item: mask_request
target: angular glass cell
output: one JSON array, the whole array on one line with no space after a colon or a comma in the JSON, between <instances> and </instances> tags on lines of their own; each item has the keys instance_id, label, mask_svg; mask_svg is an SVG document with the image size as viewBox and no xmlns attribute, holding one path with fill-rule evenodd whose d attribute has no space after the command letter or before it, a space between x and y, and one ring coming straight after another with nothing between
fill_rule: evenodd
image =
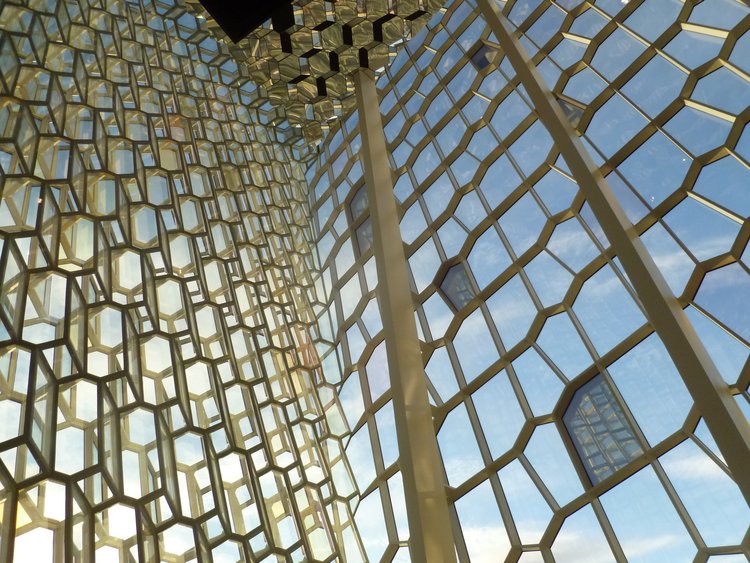
<instances>
[{"instance_id":1,"label":"angular glass cell","mask_svg":"<svg viewBox=\"0 0 750 563\"><path fill-rule=\"evenodd\" d=\"M707 0L693 7L688 21L711 27L730 30L745 17L750 13L750 9L741 3L733 0Z\"/></svg>"},{"instance_id":2,"label":"angular glass cell","mask_svg":"<svg viewBox=\"0 0 750 563\"><path fill-rule=\"evenodd\" d=\"M459 389L456 379L454 369L446 347L439 347L431 356L425 367L426 373L430 381L442 400L445 401L454 395Z\"/></svg>"},{"instance_id":3,"label":"angular glass cell","mask_svg":"<svg viewBox=\"0 0 750 563\"><path fill-rule=\"evenodd\" d=\"M700 337L724 379L729 384L735 384L750 354L749 347L694 307L690 306L685 311L693 326Z\"/></svg>"},{"instance_id":4,"label":"angular glass cell","mask_svg":"<svg viewBox=\"0 0 750 563\"><path fill-rule=\"evenodd\" d=\"M459 311L473 299L476 294L467 272L464 264L461 263L449 269L440 285L441 290L448 298L455 308Z\"/></svg>"},{"instance_id":5,"label":"angular glass cell","mask_svg":"<svg viewBox=\"0 0 750 563\"><path fill-rule=\"evenodd\" d=\"M689 197L685 199L666 215L665 222L696 259L700 261L708 260L729 251L739 233L740 225L735 221L693 198Z\"/></svg>"},{"instance_id":6,"label":"angular glass cell","mask_svg":"<svg viewBox=\"0 0 750 563\"><path fill-rule=\"evenodd\" d=\"M516 275L491 296L487 299L486 303L504 346L506 350L511 349L525 337L537 313L537 309L525 285L520 276Z\"/></svg>"},{"instance_id":7,"label":"angular glass cell","mask_svg":"<svg viewBox=\"0 0 750 563\"><path fill-rule=\"evenodd\" d=\"M583 115L584 109L567 101L562 99L557 99L558 103L561 108L573 127L577 128L580 122Z\"/></svg>"},{"instance_id":8,"label":"angular glass cell","mask_svg":"<svg viewBox=\"0 0 750 563\"><path fill-rule=\"evenodd\" d=\"M586 135L597 148L608 158L615 154L620 148L648 124L647 120L631 105L620 96L616 94L605 103L595 114L586 130Z\"/></svg>"},{"instance_id":9,"label":"angular glass cell","mask_svg":"<svg viewBox=\"0 0 750 563\"><path fill-rule=\"evenodd\" d=\"M41 188L38 184L10 179L5 181L0 202L0 229L7 232L35 229L39 212L42 208Z\"/></svg>"},{"instance_id":10,"label":"angular glass cell","mask_svg":"<svg viewBox=\"0 0 750 563\"><path fill-rule=\"evenodd\" d=\"M695 302L740 337L746 342L750 341L750 301L746 298L750 293L750 273L739 264L735 263L707 273L695 299Z\"/></svg>"},{"instance_id":11,"label":"angular glass cell","mask_svg":"<svg viewBox=\"0 0 750 563\"><path fill-rule=\"evenodd\" d=\"M517 92L512 90L500 104L490 120L490 124L501 139L507 137L530 113L530 108Z\"/></svg>"},{"instance_id":12,"label":"angular glass cell","mask_svg":"<svg viewBox=\"0 0 750 563\"><path fill-rule=\"evenodd\" d=\"M404 174L395 181L394 186L394 194L399 202L403 203L414 190L412 183L408 174Z\"/></svg>"},{"instance_id":13,"label":"angular glass cell","mask_svg":"<svg viewBox=\"0 0 750 563\"><path fill-rule=\"evenodd\" d=\"M691 561L697 552L692 540L660 481L651 467L646 467L600 497L603 507L628 561L636 561L646 563L659 563L663 561Z\"/></svg>"},{"instance_id":14,"label":"angular glass cell","mask_svg":"<svg viewBox=\"0 0 750 563\"><path fill-rule=\"evenodd\" d=\"M563 506L584 492L574 467L555 424L550 423L536 427L524 451L525 456L559 505Z\"/></svg>"},{"instance_id":15,"label":"angular glass cell","mask_svg":"<svg viewBox=\"0 0 750 563\"><path fill-rule=\"evenodd\" d=\"M618 26L601 44L597 50L591 62L591 66L602 74L607 79L612 80L616 78L644 51L647 46L622 28Z\"/></svg>"},{"instance_id":16,"label":"angular glass cell","mask_svg":"<svg viewBox=\"0 0 750 563\"><path fill-rule=\"evenodd\" d=\"M590 68L586 67L571 77L568 81L564 90L564 94L584 104L587 104L594 100L606 87L606 83Z\"/></svg>"},{"instance_id":17,"label":"angular glass cell","mask_svg":"<svg viewBox=\"0 0 750 563\"><path fill-rule=\"evenodd\" d=\"M591 237L582 226L578 219L573 218L557 225L547 244L547 250L553 254L572 270L578 272L600 254Z\"/></svg>"},{"instance_id":18,"label":"angular glass cell","mask_svg":"<svg viewBox=\"0 0 750 563\"><path fill-rule=\"evenodd\" d=\"M393 407L393 403L390 401L376 413L375 417L383 463L386 468L390 467L399 457L396 433L395 419Z\"/></svg>"},{"instance_id":19,"label":"angular glass cell","mask_svg":"<svg viewBox=\"0 0 750 563\"><path fill-rule=\"evenodd\" d=\"M471 395L486 441L494 459L505 453L513 446L524 423L525 419L512 385L506 372L502 371Z\"/></svg>"},{"instance_id":20,"label":"angular glass cell","mask_svg":"<svg viewBox=\"0 0 750 563\"><path fill-rule=\"evenodd\" d=\"M733 114L738 114L747 108L750 103L750 83L739 74L725 67L721 67L698 81L690 97L699 102Z\"/></svg>"},{"instance_id":21,"label":"angular glass cell","mask_svg":"<svg viewBox=\"0 0 750 563\"><path fill-rule=\"evenodd\" d=\"M464 320L453 339L453 344L461 366L464 377L467 382L473 380L488 367L498 359L499 355L486 321L481 309L477 309Z\"/></svg>"},{"instance_id":22,"label":"angular glass cell","mask_svg":"<svg viewBox=\"0 0 750 563\"><path fill-rule=\"evenodd\" d=\"M427 189L424 192L423 196L431 217L434 220L445 210L455 192L455 190L448 175L444 173Z\"/></svg>"},{"instance_id":23,"label":"angular glass cell","mask_svg":"<svg viewBox=\"0 0 750 563\"><path fill-rule=\"evenodd\" d=\"M522 197L499 219L499 223L511 246L516 255L520 256L525 252L537 241L546 221L546 217L540 206L530 192Z\"/></svg>"},{"instance_id":24,"label":"angular glass cell","mask_svg":"<svg viewBox=\"0 0 750 563\"><path fill-rule=\"evenodd\" d=\"M520 0L514 4L508 16L508 19L517 25L522 24L536 9L542 2L542 0Z\"/></svg>"},{"instance_id":25,"label":"angular glass cell","mask_svg":"<svg viewBox=\"0 0 750 563\"><path fill-rule=\"evenodd\" d=\"M421 184L436 168L439 165L441 160L433 144L429 143L422 151L415 160L412 168L417 184Z\"/></svg>"},{"instance_id":26,"label":"angular glass cell","mask_svg":"<svg viewBox=\"0 0 750 563\"><path fill-rule=\"evenodd\" d=\"M350 360L353 364L359 361L366 345L366 341L358 324L353 324L346 332L346 341Z\"/></svg>"},{"instance_id":27,"label":"angular glass cell","mask_svg":"<svg viewBox=\"0 0 750 563\"><path fill-rule=\"evenodd\" d=\"M687 74L665 58L657 54L627 82L621 92L632 101L642 111L652 117L656 116L680 95L684 84L687 79Z\"/></svg>"},{"instance_id":28,"label":"angular glass cell","mask_svg":"<svg viewBox=\"0 0 750 563\"><path fill-rule=\"evenodd\" d=\"M750 61L748 61L748 54L750 51L750 33L745 32L737 41L729 58L730 62L745 71L750 70Z\"/></svg>"},{"instance_id":29,"label":"angular glass cell","mask_svg":"<svg viewBox=\"0 0 750 563\"><path fill-rule=\"evenodd\" d=\"M531 479L519 460L515 460L499 471L498 475L515 523L516 528L522 544L538 544L552 516L552 511L537 487Z\"/></svg>"},{"instance_id":30,"label":"angular glass cell","mask_svg":"<svg viewBox=\"0 0 750 563\"><path fill-rule=\"evenodd\" d=\"M388 481L388 487L389 495L391 499L398 536L400 540L408 540L409 534L407 515L407 510L405 498L403 480L401 472L396 472ZM406 548L407 553L403 554L403 561L407 563L411 562L408 556L408 548ZM394 562L400 559L394 558Z\"/></svg>"},{"instance_id":31,"label":"angular glass cell","mask_svg":"<svg viewBox=\"0 0 750 563\"><path fill-rule=\"evenodd\" d=\"M462 108L462 112L469 121L471 123L475 123L483 117L489 105L488 101L478 95L474 95ZM474 142L469 142L469 148L473 149Z\"/></svg>"},{"instance_id":32,"label":"angular glass cell","mask_svg":"<svg viewBox=\"0 0 750 563\"><path fill-rule=\"evenodd\" d=\"M368 560L379 561L389 543L388 530L384 516L384 512L379 489L375 490L359 502L354 517Z\"/></svg>"},{"instance_id":33,"label":"angular glass cell","mask_svg":"<svg viewBox=\"0 0 750 563\"><path fill-rule=\"evenodd\" d=\"M497 148L498 142L496 137L490 128L485 126L478 130L471 138L468 143L467 150L469 152L480 162L486 159L489 154Z\"/></svg>"},{"instance_id":34,"label":"angular glass cell","mask_svg":"<svg viewBox=\"0 0 750 563\"><path fill-rule=\"evenodd\" d=\"M635 225L648 214L649 210L640 198L637 197L633 189L627 185L620 174L614 172L607 175L605 178L617 199L623 208L628 219ZM608 246L609 244L605 236L598 229L596 233L600 241L604 246ZM586 203L581 213L588 212L590 206ZM593 226L595 219L590 219L587 215L587 223Z\"/></svg>"},{"instance_id":35,"label":"angular glass cell","mask_svg":"<svg viewBox=\"0 0 750 563\"><path fill-rule=\"evenodd\" d=\"M423 233L427 226L419 201L417 201L405 212L401 220L400 226L400 230L403 241L407 244L410 244Z\"/></svg>"},{"instance_id":36,"label":"angular glass cell","mask_svg":"<svg viewBox=\"0 0 750 563\"><path fill-rule=\"evenodd\" d=\"M445 334L455 315L440 293L437 292L433 294L422 304L422 308L429 326L430 334L433 339L442 338Z\"/></svg>"},{"instance_id":37,"label":"angular glass cell","mask_svg":"<svg viewBox=\"0 0 750 563\"><path fill-rule=\"evenodd\" d=\"M353 372L345 381L338 396L342 411L346 418L350 428L354 428L365 409L360 381L358 372Z\"/></svg>"},{"instance_id":38,"label":"angular glass cell","mask_svg":"<svg viewBox=\"0 0 750 563\"><path fill-rule=\"evenodd\" d=\"M649 206L654 207L660 203L680 187L686 175L691 163L691 158L680 150L668 137L658 132L652 136L617 168L646 202Z\"/></svg>"},{"instance_id":39,"label":"angular glass cell","mask_svg":"<svg viewBox=\"0 0 750 563\"><path fill-rule=\"evenodd\" d=\"M373 231L371 218L369 218L356 229L356 236L358 248L360 255L366 254L373 245Z\"/></svg>"},{"instance_id":40,"label":"angular glass cell","mask_svg":"<svg viewBox=\"0 0 750 563\"><path fill-rule=\"evenodd\" d=\"M682 109L664 126L665 130L695 156L703 154L725 143L732 123L727 120L687 106Z\"/></svg>"},{"instance_id":41,"label":"angular glass cell","mask_svg":"<svg viewBox=\"0 0 750 563\"><path fill-rule=\"evenodd\" d=\"M429 238L422 246L413 253L409 259L409 263L417 292L420 293L432 283L435 274L441 263L434 241Z\"/></svg>"},{"instance_id":42,"label":"angular glass cell","mask_svg":"<svg viewBox=\"0 0 750 563\"><path fill-rule=\"evenodd\" d=\"M465 405L462 403L447 415L437 435L439 445L445 471L449 485L454 486L460 485L484 467L484 464Z\"/></svg>"},{"instance_id":43,"label":"angular glass cell","mask_svg":"<svg viewBox=\"0 0 750 563\"><path fill-rule=\"evenodd\" d=\"M702 195L741 217L750 216L750 169L737 158L731 155L713 162L702 169L692 191ZM746 105L750 105L750 98L749 96Z\"/></svg>"},{"instance_id":44,"label":"angular glass cell","mask_svg":"<svg viewBox=\"0 0 750 563\"><path fill-rule=\"evenodd\" d=\"M441 131L437 133L436 137L438 144L442 150L443 154L447 155L453 151L459 144L463 135L466 130L466 124L459 113L443 127Z\"/></svg>"},{"instance_id":45,"label":"angular glass cell","mask_svg":"<svg viewBox=\"0 0 750 563\"><path fill-rule=\"evenodd\" d=\"M681 428L693 402L676 368L659 338L655 335L651 335L607 368L614 382L627 404L641 430L651 445L655 445Z\"/></svg>"},{"instance_id":46,"label":"angular glass cell","mask_svg":"<svg viewBox=\"0 0 750 563\"><path fill-rule=\"evenodd\" d=\"M532 412L536 417L551 413L558 400L563 389L563 384L559 377L534 348L530 348L513 361L512 365Z\"/></svg>"},{"instance_id":47,"label":"angular glass cell","mask_svg":"<svg viewBox=\"0 0 750 563\"><path fill-rule=\"evenodd\" d=\"M455 219L451 217L438 229L437 234L444 252L447 258L451 258L457 254L461 249L468 235L467 231Z\"/></svg>"},{"instance_id":48,"label":"angular glass cell","mask_svg":"<svg viewBox=\"0 0 750 563\"><path fill-rule=\"evenodd\" d=\"M644 38L652 41L656 39L673 23L683 7L683 3L678 0L646 0L634 13L625 20L625 25L640 35Z\"/></svg>"},{"instance_id":49,"label":"angular glass cell","mask_svg":"<svg viewBox=\"0 0 750 563\"><path fill-rule=\"evenodd\" d=\"M450 165L450 169L459 186L466 186L474 177L479 167L480 163L470 152L462 152Z\"/></svg>"},{"instance_id":50,"label":"angular glass cell","mask_svg":"<svg viewBox=\"0 0 750 563\"><path fill-rule=\"evenodd\" d=\"M471 231L487 216L487 212L484 207L476 191L471 191L462 197L454 213L454 217L461 221L467 230Z\"/></svg>"},{"instance_id":51,"label":"angular glass cell","mask_svg":"<svg viewBox=\"0 0 750 563\"><path fill-rule=\"evenodd\" d=\"M525 266L524 270L543 306L548 307L555 304L560 303L568 291L573 280L573 275L566 269L546 251L543 251Z\"/></svg>"},{"instance_id":52,"label":"angular glass cell","mask_svg":"<svg viewBox=\"0 0 750 563\"><path fill-rule=\"evenodd\" d=\"M598 271L585 282L573 304L573 311L579 320L585 332L600 355L605 354L634 331L646 322L645 318L621 280L609 266Z\"/></svg>"},{"instance_id":53,"label":"angular glass cell","mask_svg":"<svg viewBox=\"0 0 750 563\"><path fill-rule=\"evenodd\" d=\"M580 61L584 55L587 47L587 42L576 40L566 36L552 51L549 55L552 60L561 68L567 68Z\"/></svg>"},{"instance_id":54,"label":"angular glass cell","mask_svg":"<svg viewBox=\"0 0 750 563\"><path fill-rule=\"evenodd\" d=\"M570 28L570 32L577 35L588 38L593 38L606 24L609 21L597 11L590 9L585 11L580 15L575 18Z\"/></svg>"},{"instance_id":55,"label":"angular glass cell","mask_svg":"<svg viewBox=\"0 0 750 563\"><path fill-rule=\"evenodd\" d=\"M496 229L492 225L479 237L469 253L467 260L478 286L481 291L483 289L493 281L504 271L511 265L511 259Z\"/></svg>"},{"instance_id":56,"label":"angular glass cell","mask_svg":"<svg viewBox=\"0 0 750 563\"><path fill-rule=\"evenodd\" d=\"M696 265L671 234L658 222L652 227L641 235L641 239L675 295L681 295Z\"/></svg>"},{"instance_id":57,"label":"angular glass cell","mask_svg":"<svg viewBox=\"0 0 750 563\"><path fill-rule=\"evenodd\" d=\"M365 490L376 477L376 470L373 455L373 450L368 425L364 424L351 438L346 447L347 460L351 467L352 473L357 483L360 492Z\"/></svg>"},{"instance_id":58,"label":"angular glass cell","mask_svg":"<svg viewBox=\"0 0 750 563\"><path fill-rule=\"evenodd\" d=\"M723 40L715 36L695 31L683 30L664 48L665 52L692 70L717 56L723 44Z\"/></svg>"},{"instance_id":59,"label":"angular glass cell","mask_svg":"<svg viewBox=\"0 0 750 563\"><path fill-rule=\"evenodd\" d=\"M537 344L547 356L568 379L572 379L592 363L592 359L578 332L567 314L563 313L549 317L545 323L537 339Z\"/></svg>"},{"instance_id":60,"label":"angular glass cell","mask_svg":"<svg viewBox=\"0 0 750 563\"><path fill-rule=\"evenodd\" d=\"M574 513L565 520L552 545L552 553L557 563L612 563L616 561L596 515L589 504ZM581 549L582 542L585 542L586 549Z\"/></svg>"},{"instance_id":61,"label":"angular glass cell","mask_svg":"<svg viewBox=\"0 0 750 563\"><path fill-rule=\"evenodd\" d=\"M492 486L489 481L485 481L473 489L455 502L455 506L469 558L472 563L485 563L488 554L500 561L504 560L511 546Z\"/></svg>"},{"instance_id":62,"label":"angular glass cell","mask_svg":"<svg viewBox=\"0 0 750 563\"><path fill-rule=\"evenodd\" d=\"M574 181L554 170L551 170L534 185L534 190L540 197L550 213L554 215L562 211L569 209L578 191L578 187Z\"/></svg>"},{"instance_id":63,"label":"angular glass cell","mask_svg":"<svg viewBox=\"0 0 750 563\"><path fill-rule=\"evenodd\" d=\"M550 39L560 31L566 13L553 4L544 12L528 30L527 34L537 45L542 46L546 44Z\"/></svg>"},{"instance_id":64,"label":"angular glass cell","mask_svg":"<svg viewBox=\"0 0 750 563\"><path fill-rule=\"evenodd\" d=\"M739 545L750 527L750 509L744 501L736 484L707 454L692 441L687 440L663 455L659 459L668 477L708 546Z\"/></svg>"},{"instance_id":65,"label":"angular glass cell","mask_svg":"<svg viewBox=\"0 0 750 563\"><path fill-rule=\"evenodd\" d=\"M563 416L563 420L586 472L593 484L599 483L641 455L643 450L636 435L625 414L623 407L613 393L609 385L603 377L597 376L578 390L575 394Z\"/></svg>"},{"instance_id":66,"label":"angular glass cell","mask_svg":"<svg viewBox=\"0 0 750 563\"><path fill-rule=\"evenodd\" d=\"M523 174L527 177L531 175L542 163L553 147L552 138L540 121L535 121L513 144L509 149L510 153Z\"/></svg>"},{"instance_id":67,"label":"angular glass cell","mask_svg":"<svg viewBox=\"0 0 750 563\"><path fill-rule=\"evenodd\" d=\"M375 349L368 360L365 368L372 401L374 402L390 388L390 381L387 357L386 343L383 340Z\"/></svg>"}]
</instances>

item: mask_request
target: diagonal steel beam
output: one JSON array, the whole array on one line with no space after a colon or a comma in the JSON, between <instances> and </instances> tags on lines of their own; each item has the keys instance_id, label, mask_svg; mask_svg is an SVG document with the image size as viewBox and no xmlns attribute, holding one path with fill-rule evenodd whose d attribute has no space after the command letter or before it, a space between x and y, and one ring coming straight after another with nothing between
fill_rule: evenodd
<instances>
[{"instance_id":1,"label":"diagonal steel beam","mask_svg":"<svg viewBox=\"0 0 750 563\"><path fill-rule=\"evenodd\" d=\"M596 218L618 256L643 306L649 320L665 346L706 423L746 500L750 505L750 426L677 299L674 295L600 171L587 151L515 34L514 28L492 0L477 0L480 11L502 47L504 52L535 107L538 117L548 131L587 200Z\"/></svg>"},{"instance_id":2,"label":"diagonal steel beam","mask_svg":"<svg viewBox=\"0 0 750 563\"><path fill-rule=\"evenodd\" d=\"M360 69L354 76L362 144L360 156L364 171L373 230L373 245L378 277L378 297L385 337L397 436L409 525L411 559L416 562L437 563L455 563L455 556L445 482L434 426L415 319L406 258L400 233L397 207L374 77L370 70Z\"/></svg>"}]
</instances>

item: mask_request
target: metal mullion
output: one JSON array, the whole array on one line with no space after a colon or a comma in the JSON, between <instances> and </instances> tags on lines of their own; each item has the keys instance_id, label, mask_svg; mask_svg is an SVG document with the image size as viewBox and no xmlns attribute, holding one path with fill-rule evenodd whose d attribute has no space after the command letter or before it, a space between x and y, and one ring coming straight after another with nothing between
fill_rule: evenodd
<instances>
[{"instance_id":1,"label":"metal mullion","mask_svg":"<svg viewBox=\"0 0 750 563\"><path fill-rule=\"evenodd\" d=\"M414 305L409 280L408 266L399 229L398 209L393 192L393 183L374 76L366 70L359 70L354 77L362 140L360 156L365 174L374 235L373 246L379 278L379 301L385 336L397 435L409 524L411 556L414 561L454 563L455 555L445 483L429 398L414 314Z\"/></svg>"},{"instance_id":2,"label":"metal mullion","mask_svg":"<svg viewBox=\"0 0 750 563\"><path fill-rule=\"evenodd\" d=\"M501 41L506 55L534 103L540 119L549 132L621 261L655 330L662 340L706 422L747 502L750 503L750 473L746 469L750 464L750 425L734 399L677 299L673 296L667 284L611 190L526 53L509 22L489 0L478 0L478 4L489 26Z\"/></svg>"}]
</instances>

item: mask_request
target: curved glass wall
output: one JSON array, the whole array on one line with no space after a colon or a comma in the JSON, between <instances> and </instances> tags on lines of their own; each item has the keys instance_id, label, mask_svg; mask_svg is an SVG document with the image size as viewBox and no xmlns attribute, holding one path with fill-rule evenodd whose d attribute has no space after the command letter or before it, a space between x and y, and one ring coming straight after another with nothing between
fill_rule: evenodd
<instances>
[{"instance_id":1,"label":"curved glass wall","mask_svg":"<svg viewBox=\"0 0 750 563\"><path fill-rule=\"evenodd\" d=\"M0 561L409 561L409 529L373 249L373 229L359 154L361 143L356 112L336 123L319 149L309 148L249 81L247 73L179 0L0 0ZM377 81L418 325L459 561L532 563L685 562L735 563L750 560L750 510L599 224L473 1L450 1L406 46ZM498 3L612 189L746 415L750 418L750 261L750 7L736 0L518 0Z\"/></svg>"},{"instance_id":2,"label":"curved glass wall","mask_svg":"<svg viewBox=\"0 0 750 563\"><path fill-rule=\"evenodd\" d=\"M305 151L222 45L179 3L164 1L0 1L0 275L2 294L0 312L0 561L330 561L360 550L346 490L332 487L332 475L345 471L339 434L326 422L335 391L323 378L315 346L313 264L304 175Z\"/></svg>"},{"instance_id":3,"label":"curved glass wall","mask_svg":"<svg viewBox=\"0 0 750 563\"><path fill-rule=\"evenodd\" d=\"M661 341L648 322L616 256L499 46L472 2L449 2L418 37L410 41L378 83L416 309L441 453L453 508L458 560L475 562L746 561L750 512ZM519 1L504 6L505 14L520 31L523 43L615 193L742 407L748 413L748 280L747 247L750 162L745 127L750 97L748 7L737 1ZM379 524L363 536L370 557L389 559L395 542L404 540L392 484L398 473L392 426L385 422L390 411L379 324L373 320L375 292L362 175L356 156L359 141L355 115L330 137L308 174L322 271L332 307L322 318L332 328L332 354L343 364L340 397L352 435L347 447L367 521Z\"/></svg>"}]
</instances>

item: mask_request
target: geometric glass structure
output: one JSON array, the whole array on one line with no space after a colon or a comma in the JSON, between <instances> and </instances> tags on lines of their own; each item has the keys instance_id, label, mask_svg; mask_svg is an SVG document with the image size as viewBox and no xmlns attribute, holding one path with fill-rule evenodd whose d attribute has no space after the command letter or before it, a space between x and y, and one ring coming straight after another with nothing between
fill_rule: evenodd
<instances>
[{"instance_id":1,"label":"geometric glass structure","mask_svg":"<svg viewBox=\"0 0 750 563\"><path fill-rule=\"evenodd\" d=\"M563 419L586 470L593 483L598 483L643 453L637 438L622 409L607 382L600 377L589 382L582 388L577 391Z\"/></svg>"},{"instance_id":2,"label":"geometric glass structure","mask_svg":"<svg viewBox=\"0 0 750 563\"><path fill-rule=\"evenodd\" d=\"M315 110L288 115L192 2L177 0L0 0L0 561L317 561L606 562L649 561L728 563L750 560L750 424L750 250L750 6L737 0L448 0L439 8L424 2L295 2L303 20L347 18L346 70L329 75L332 49L294 52L310 66L286 77L266 74ZM321 76L347 93L345 108L316 97ZM384 69L376 78L359 68L359 48L378 55ZM284 30L313 38L333 25L323 23ZM272 52L275 65L286 60L282 48Z\"/></svg>"},{"instance_id":3,"label":"geometric glass structure","mask_svg":"<svg viewBox=\"0 0 750 563\"><path fill-rule=\"evenodd\" d=\"M448 270L440 287L454 306L458 309L463 308L475 295L464 266L460 264Z\"/></svg>"},{"instance_id":4,"label":"geometric glass structure","mask_svg":"<svg viewBox=\"0 0 750 563\"><path fill-rule=\"evenodd\" d=\"M618 561L660 558L682 562L720 553L745 561L750 513L739 489L719 475L724 463L663 341L648 320L636 291L580 188L502 48L496 60L480 69L472 60L477 44L499 45L476 3L450 2L396 58L377 83L401 231L410 270L419 335L454 521L462 533L453 537L460 561ZM736 296L747 275L747 241L738 234L748 220L741 210L748 193L730 187L748 172L747 118L717 110L726 97L715 93L711 103L697 102L694 86L729 65L740 95L735 111L750 105L747 73L736 66L748 50L747 7L739 2L719 2L727 12L721 40L708 29L718 24L708 5L652 2L515 2L503 8L557 102L577 131L722 374L740 408L748 415L746 308ZM358 165L362 117L354 114L330 132L307 176L329 306L321 318L341 353L346 404L355 395L360 401L351 422L357 452L363 435L392 444L396 434L380 421L392 402L368 368L381 353L385 337L364 328L378 298L373 249L340 266L353 230L370 216L363 214L346 228L344 209L367 185ZM584 470L589 458L565 423L593 387L619 433L604 432L602 437L623 447L618 464L630 461L604 488L596 488L601 478ZM366 494L383 503L387 528L395 473L373 443L369 455L354 457ZM469 278L474 297L451 302L450 274L464 268ZM723 184L736 200L733 211L697 194ZM681 43L706 46L702 60L689 61ZM726 509L736 516L732 532L713 518ZM390 557L385 539L370 544L373 558ZM713 235L687 217L715 219ZM716 140L690 150L690 143L710 131ZM717 481L689 481L704 466ZM721 298L712 288L714 276L728 284ZM713 488L722 500L707 500L700 487ZM592 547L590 557L579 549L581 537ZM711 178L712 171L730 166L735 171ZM716 543L718 529L727 532L722 548ZM689 129L684 112L701 121ZM738 312L730 315L724 307L731 300ZM393 508L397 524L402 509Z\"/></svg>"}]
</instances>

